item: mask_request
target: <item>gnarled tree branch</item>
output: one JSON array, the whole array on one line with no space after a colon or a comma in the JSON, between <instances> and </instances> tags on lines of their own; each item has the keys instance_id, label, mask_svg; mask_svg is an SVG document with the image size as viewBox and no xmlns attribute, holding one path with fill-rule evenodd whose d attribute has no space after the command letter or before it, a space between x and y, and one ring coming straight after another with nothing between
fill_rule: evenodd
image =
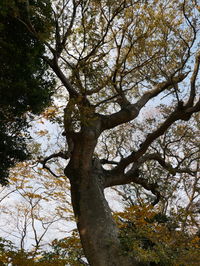
<instances>
[{"instance_id":1,"label":"gnarled tree branch","mask_svg":"<svg viewBox=\"0 0 200 266\"><path fill-rule=\"evenodd\" d=\"M102 115L102 131L108 129L113 128L117 126L126 122L128 122L134 119L138 116L140 111L145 105L149 100L155 97L162 92L167 89L168 89L175 84L179 83L185 79L188 73L184 74L181 74L175 77L171 77L170 79L165 82L159 84L152 90L145 93L135 104L131 104L127 106L118 112L111 115Z\"/></svg>"},{"instance_id":2,"label":"gnarled tree branch","mask_svg":"<svg viewBox=\"0 0 200 266\"><path fill-rule=\"evenodd\" d=\"M140 185L147 190L152 192L156 197L156 198L152 204L152 205L156 205L159 201L161 197L157 183L149 183L147 179L140 177L139 172L138 165L136 164L134 164L130 170L126 173L125 174L122 172L120 173L111 171L107 171L107 174L104 182L104 187L109 187L118 185L122 185L129 184L132 182Z\"/></svg>"},{"instance_id":3,"label":"gnarled tree branch","mask_svg":"<svg viewBox=\"0 0 200 266\"><path fill-rule=\"evenodd\" d=\"M200 111L200 100L192 107L188 108L183 104L180 106L179 104L177 107L168 117L155 131L147 135L147 136L144 142L140 145L140 149L137 151L133 151L128 157L124 158L119 162L118 166L115 167L115 171L122 171L130 164L134 162L138 162L138 161L146 152L151 144L158 138L164 134L173 123L179 120L185 120L185 121L189 120L193 113Z\"/></svg>"},{"instance_id":4,"label":"gnarled tree branch","mask_svg":"<svg viewBox=\"0 0 200 266\"><path fill-rule=\"evenodd\" d=\"M39 161L42 165L42 167L50 172L53 176L57 178L61 177L59 174L59 176L54 173L49 166L46 165L48 161L54 158L58 158L59 157L67 160L69 158L66 154L62 152L60 152L52 154L44 159Z\"/></svg>"}]
</instances>

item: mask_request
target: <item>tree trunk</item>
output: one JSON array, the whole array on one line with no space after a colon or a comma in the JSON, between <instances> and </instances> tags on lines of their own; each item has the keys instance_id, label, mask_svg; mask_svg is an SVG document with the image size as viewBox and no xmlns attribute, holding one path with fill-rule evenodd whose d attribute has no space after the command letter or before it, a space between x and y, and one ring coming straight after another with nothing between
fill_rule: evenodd
<instances>
[{"instance_id":1,"label":"tree trunk","mask_svg":"<svg viewBox=\"0 0 200 266\"><path fill-rule=\"evenodd\" d=\"M93 164L91 171L87 172L67 167L66 172L71 182L71 187L72 203L83 248L88 261L91 266L127 266L132 265L130 266L139 265L133 260L123 256L120 246L120 243L118 237L118 229L112 217L111 211L104 196L102 179L103 181L103 170L99 169Z\"/></svg>"},{"instance_id":2,"label":"tree trunk","mask_svg":"<svg viewBox=\"0 0 200 266\"><path fill-rule=\"evenodd\" d=\"M73 140L74 144L69 163L68 164L65 170L65 175L69 178L71 185L71 192L72 204L82 244L86 258L91 266L133 266L138 264L134 261L124 257L121 250L117 227L112 217L112 214L104 195L104 171L98 159L94 159L94 150L97 143L97 140L100 134L100 125L99 121L94 119L94 125L86 127L79 133L74 136Z\"/></svg>"}]
</instances>

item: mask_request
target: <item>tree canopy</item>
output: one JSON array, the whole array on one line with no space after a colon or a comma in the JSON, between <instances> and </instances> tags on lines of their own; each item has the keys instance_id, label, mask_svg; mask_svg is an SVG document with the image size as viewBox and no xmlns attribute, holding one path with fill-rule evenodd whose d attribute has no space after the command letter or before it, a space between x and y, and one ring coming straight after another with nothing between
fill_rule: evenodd
<instances>
[{"instance_id":1,"label":"tree canopy","mask_svg":"<svg viewBox=\"0 0 200 266\"><path fill-rule=\"evenodd\" d=\"M23 160L27 157L28 153L26 149L26 142L24 136L27 132L27 112L39 113L51 102L50 98L53 90L53 84L51 74L47 71L48 67L46 63L41 58L45 53L45 47L31 32L27 30L27 26L18 19L19 16L27 22L28 15L25 2L21 1L1 1L0 6L0 60L1 62L0 75L0 159L1 183L5 183L8 174L7 170L19 160ZM50 35L46 31L46 25L39 14L34 13L32 17L32 22L35 26L37 30L41 35L43 34L46 40ZM37 3L37 1L30 1L34 7L40 9L40 13L46 13L48 23L50 23L51 13L50 6L50 2L46 1L46 7L44 3Z\"/></svg>"},{"instance_id":2,"label":"tree canopy","mask_svg":"<svg viewBox=\"0 0 200 266\"><path fill-rule=\"evenodd\" d=\"M199 92L199 66L200 62L199 39L199 7L195 1L185 0L160 1L126 0L115 1L109 0L98 1L94 0L70 0L53 2L50 7L46 1L24 1L27 17L19 12L16 17L17 21L38 45L46 48L46 52L41 54L33 54L37 63L42 59L57 77L59 90L63 97L63 134L67 143L57 152L47 157L40 163L56 177L56 175L48 164L54 159L59 157L66 160L63 172L70 181L72 204L83 249L90 265L100 266L105 265L140 265L140 260L136 253L123 253L123 246L120 240L120 234L104 195L105 188L121 185L131 184L138 185L143 188L142 193L136 194L144 199L152 199L151 203L154 207L164 201L174 180L182 180L187 195L190 189L187 185L190 180L196 180L193 198L198 194L199 170L199 144L198 140L200 103ZM43 35L36 21L42 21L50 33L49 38ZM186 143L193 136L196 141ZM194 123L188 127L188 121ZM48 7L49 13L43 12Z\"/></svg>"}]
</instances>

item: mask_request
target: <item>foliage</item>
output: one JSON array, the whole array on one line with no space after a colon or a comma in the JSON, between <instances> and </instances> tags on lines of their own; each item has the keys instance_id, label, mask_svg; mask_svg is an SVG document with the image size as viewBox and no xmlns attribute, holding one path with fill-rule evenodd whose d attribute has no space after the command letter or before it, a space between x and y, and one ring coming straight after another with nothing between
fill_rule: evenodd
<instances>
[{"instance_id":1,"label":"foliage","mask_svg":"<svg viewBox=\"0 0 200 266\"><path fill-rule=\"evenodd\" d=\"M64 178L60 178L56 179L43 169L38 169L31 161L20 163L10 170L10 181L9 186L3 187L0 190L0 211L2 219L1 218L0 228L1 236L5 236L15 242L18 247L22 250L29 250L36 253L41 248L47 245L47 241L53 240L57 236L62 236L66 230L69 220L71 224L73 220L69 193L69 185Z\"/></svg>"},{"instance_id":2,"label":"foliage","mask_svg":"<svg viewBox=\"0 0 200 266\"><path fill-rule=\"evenodd\" d=\"M20 250L15 247L12 242L2 238L0 238L0 262L2 266L13 265L31 265L29 266L35 265L34 261L31 257L31 252L27 252L23 250Z\"/></svg>"},{"instance_id":3,"label":"foliage","mask_svg":"<svg viewBox=\"0 0 200 266\"><path fill-rule=\"evenodd\" d=\"M58 265L62 266L67 265L76 265L78 266L83 265L81 258L83 257L83 251L81 247L79 238L78 237L77 232L74 232L72 236L59 240L54 240L50 246L52 251L39 251L36 253L33 251L28 251L19 249L13 245L11 241L6 240L2 238L0 240L0 262L2 266L7 265L11 262L11 265L35 265L42 266L47 265L49 266L54 265Z\"/></svg>"},{"instance_id":4,"label":"foliage","mask_svg":"<svg viewBox=\"0 0 200 266\"><path fill-rule=\"evenodd\" d=\"M42 258L38 261L48 263L50 263L58 265L67 265L67 264L76 266L83 265L83 260L81 259L85 257L83 251L78 234L77 230L74 230L71 236L59 240L55 239L51 244L52 251L48 252L43 252L42 254Z\"/></svg>"},{"instance_id":5,"label":"foliage","mask_svg":"<svg viewBox=\"0 0 200 266\"><path fill-rule=\"evenodd\" d=\"M200 252L200 237L196 234L190 234L183 232L179 226L179 221L174 219L176 217L168 217L157 210L153 209L152 205L135 206L128 207L123 213L117 213L116 218L120 228L120 236L121 242L124 252L129 253L129 255L138 257L141 262L146 263L154 262L157 265L199 265L200 259L199 250Z\"/></svg>"},{"instance_id":6,"label":"foliage","mask_svg":"<svg viewBox=\"0 0 200 266\"><path fill-rule=\"evenodd\" d=\"M24 24L20 21L19 16L27 21L28 17L25 1L6 1L2 0L0 4L0 59L1 63L0 74L0 149L1 150L0 157L1 184L5 184L8 173L7 169L12 166L18 161L24 160L27 156L26 143L28 122L27 112L40 113L51 101L50 97L53 90L53 83L51 75L47 70L48 66L41 58L45 53L45 46L40 42L29 32ZM30 1L31 8L35 10L32 18L32 22L38 32L46 34L45 39L49 38L50 31L46 21L50 24L50 19L51 15L50 8L50 2L46 0L43 4L36 1ZM44 19L40 17L42 13L49 19ZM35 13L38 8L41 14Z\"/></svg>"}]
</instances>

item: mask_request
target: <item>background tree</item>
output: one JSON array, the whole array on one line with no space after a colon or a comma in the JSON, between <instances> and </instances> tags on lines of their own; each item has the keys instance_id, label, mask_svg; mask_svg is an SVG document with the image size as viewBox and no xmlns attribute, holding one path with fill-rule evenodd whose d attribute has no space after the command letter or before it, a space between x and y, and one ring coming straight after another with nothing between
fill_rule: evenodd
<instances>
[{"instance_id":1,"label":"background tree","mask_svg":"<svg viewBox=\"0 0 200 266\"><path fill-rule=\"evenodd\" d=\"M151 147L172 127L176 127L178 121L187 121L200 110L199 90L198 79L200 56L198 49L198 32L199 28L198 11L195 1L144 1L86 1L66 0L52 3L53 25L49 42L44 41L33 21L34 12L34 4L26 0L28 16L26 21L19 13L16 17L37 39L39 43L46 45L48 52L41 57L51 68L66 91L66 106L64 110L64 133L68 149L51 155L44 159L43 166L47 167L47 161L56 157L62 157L68 161L64 171L71 184L72 203L79 232L84 251L90 265L138 265L138 257L133 254L124 254L120 242L119 233L104 195L104 188L125 184L134 183L139 184L154 195L153 205L157 204L162 197L162 184L157 183L147 174L143 176L144 165L151 161L157 162L163 167L162 171L177 174L186 172L194 172L194 164L189 164L185 167L185 160L169 160L169 154L173 152L168 145L164 149L168 153L163 153L157 150L153 153ZM146 107L153 102L155 110L153 123L146 118L142 134L137 126ZM120 142L120 148L102 153L101 144L104 138L111 134L116 143ZM120 137L128 133L129 144L136 138L136 145L127 145L127 140ZM180 146L184 145L181 141L177 140Z\"/></svg>"},{"instance_id":2,"label":"background tree","mask_svg":"<svg viewBox=\"0 0 200 266\"><path fill-rule=\"evenodd\" d=\"M60 178L56 180L54 176L50 175L47 171L40 169L36 170L30 162L20 163L10 171L10 181L9 186L3 187L0 191L1 234L2 237L11 240L18 248L20 252L29 250L33 258L35 257L40 249L44 249L48 244L48 242L53 240L56 236L61 237L69 231L69 220L73 228L73 222L69 191L69 183L64 179Z\"/></svg>"},{"instance_id":3,"label":"background tree","mask_svg":"<svg viewBox=\"0 0 200 266\"><path fill-rule=\"evenodd\" d=\"M28 117L27 112L40 113L51 101L50 97L53 91L53 81L47 65L41 58L45 51L45 47L27 28L24 23L21 22L15 17L20 16L25 22L29 17L25 1L6 1L2 0L0 4L0 60L1 64L0 73L0 161L1 183L4 184L7 182L8 168L12 166L17 162L23 160L28 157L28 152L26 148L26 139L28 136L27 128L30 117ZM35 9L40 11L40 14L35 12L31 19L38 33L46 41L49 37L49 29L51 21L51 16L50 1L45 1L41 2L35 1L29 1ZM41 18L42 13L45 17Z\"/></svg>"}]
</instances>

